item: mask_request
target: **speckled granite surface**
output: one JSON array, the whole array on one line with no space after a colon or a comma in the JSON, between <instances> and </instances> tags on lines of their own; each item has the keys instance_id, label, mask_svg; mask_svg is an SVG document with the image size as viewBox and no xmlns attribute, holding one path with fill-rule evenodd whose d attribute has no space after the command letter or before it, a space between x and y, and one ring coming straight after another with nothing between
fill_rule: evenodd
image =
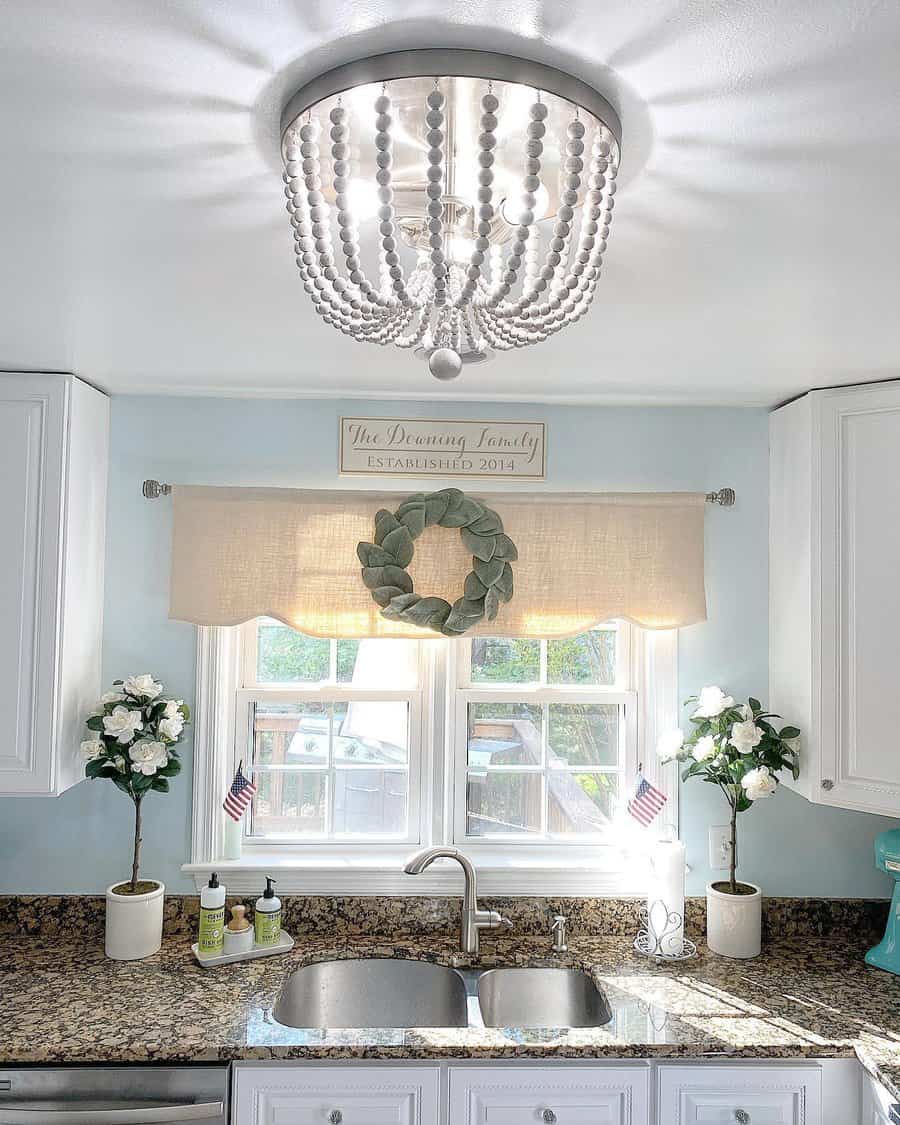
<instances>
[{"instance_id":1,"label":"speckled granite surface","mask_svg":"<svg viewBox=\"0 0 900 1125\"><path fill-rule=\"evenodd\" d=\"M573 936L567 956L550 955L546 937L516 937L485 941L477 966L552 964L587 968L606 991L615 1016L600 1030L507 1029L325 1030L287 1028L275 1022L270 1011L283 979L292 969L310 961L349 956L389 956L433 960L465 969L473 962L455 953L454 931L413 939L301 935L290 955L211 969L194 964L184 935L168 936L159 954L139 963L105 961L100 934L65 933L0 938L0 985L5 1002L0 1063L186 1061L274 1058L636 1057L726 1055L760 1058L839 1057L856 1055L900 1100L900 978L864 966L865 942L852 932L840 938L788 937L770 943L760 958L747 962L726 961L701 950L698 960L659 968L634 954L626 937Z\"/></svg>"}]
</instances>

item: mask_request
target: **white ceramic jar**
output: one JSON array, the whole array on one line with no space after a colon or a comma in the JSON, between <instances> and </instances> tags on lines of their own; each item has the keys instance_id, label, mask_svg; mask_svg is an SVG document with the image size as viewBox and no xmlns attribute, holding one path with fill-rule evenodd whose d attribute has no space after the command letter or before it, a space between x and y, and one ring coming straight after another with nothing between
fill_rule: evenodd
<instances>
[{"instance_id":1,"label":"white ceramic jar","mask_svg":"<svg viewBox=\"0 0 900 1125\"><path fill-rule=\"evenodd\" d=\"M754 893L735 895L715 889L713 883L707 884L707 943L711 951L722 956L733 958L750 958L758 956L761 950L761 910L762 896L760 887L742 881L743 885L752 887Z\"/></svg>"},{"instance_id":2,"label":"white ceramic jar","mask_svg":"<svg viewBox=\"0 0 900 1125\"><path fill-rule=\"evenodd\" d=\"M164 896L165 886L160 882L156 882L154 888L146 893L134 895L113 894L115 887L122 886L120 881L106 889L106 924L105 951L108 958L119 960L135 960L147 957L160 950L162 939Z\"/></svg>"}]
</instances>

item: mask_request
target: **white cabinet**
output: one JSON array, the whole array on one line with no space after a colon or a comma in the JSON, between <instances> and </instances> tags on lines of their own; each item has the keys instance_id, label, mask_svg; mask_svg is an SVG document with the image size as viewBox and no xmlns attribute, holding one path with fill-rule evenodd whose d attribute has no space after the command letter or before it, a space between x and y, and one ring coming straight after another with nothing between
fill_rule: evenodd
<instances>
[{"instance_id":1,"label":"white cabinet","mask_svg":"<svg viewBox=\"0 0 900 1125\"><path fill-rule=\"evenodd\" d=\"M900 1103L895 1099L878 1083L866 1073L863 1077L862 1102L862 1125L896 1125L900 1120Z\"/></svg>"},{"instance_id":2,"label":"white cabinet","mask_svg":"<svg viewBox=\"0 0 900 1125\"><path fill-rule=\"evenodd\" d=\"M896 652L900 616L900 382L812 392L771 414L770 422L770 708L802 729L800 781L787 781L811 801L900 817L900 758L892 739L884 735L900 726L900 693L897 689Z\"/></svg>"},{"instance_id":3,"label":"white cabinet","mask_svg":"<svg viewBox=\"0 0 900 1125\"><path fill-rule=\"evenodd\" d=\"M236 1064L234 1070L232 1125L437 1125L440 1115L440 1067L409 1063L399 1066L356 1066L352 1062L329 1066L283 1065L260 1066Z\"/></svg>"},{"instance_id":4,"label":"white cabinet","mask_svg":"<svg viewBox=\"0 0 900 1125\"><path fill-rule=\"evenodd\" d=\"M4 548L0 555L0 712L4 717L4 737L0 742L0 794L55 795L75 784L84 775L79 750L85 716L99 693L108 448L108 398L71 376L44 374L0 374L0 522L4 530Z\"/></svg>"},{"instance_id":5,"label":"white cabinet","mask_svg":"<svg viewBox=\"0 0 900 1125\"><path fill-rule=\"evenodd\" d=\"M772 1067L749 1064L725 1066L707 1064L688 1066L660 1066L658 1073L658 1125L821 1125L821 1073L817 1066L791 1067Z\"/></svg>"},{"instance_id":6,"label":"white cabinet","mask_svg":"<svg viewBox=\"0 0 900 1125\"><path fill-rule=\"evenodd\" d=\"M646 1125L648 1118L649 1069L642 1067L601 1066L574 1067L562 1065L553 1067L530 1066L521 1068L505 1066L475 1067L457 1066L451 1067L449 1120L452 1125Z\"/></svg>"}]
</instances>

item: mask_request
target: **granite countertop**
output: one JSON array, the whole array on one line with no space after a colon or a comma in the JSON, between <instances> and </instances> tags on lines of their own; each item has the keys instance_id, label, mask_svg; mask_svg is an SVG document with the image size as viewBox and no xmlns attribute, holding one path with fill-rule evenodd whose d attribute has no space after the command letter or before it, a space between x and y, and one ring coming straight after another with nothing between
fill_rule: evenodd
<instances>
[{"instance_id":1,"label":"granite countertop","mask_svg":"<svg viewBox=\"0 0 900 1125\"><path fill-rule=\"evenodd\" d=\"M210 969L195 964L185 936L168 936L159 954L140 962L111 962L104 958L101 937L33 936L4 937L0 971L5 1010L0 1045L0 1064L351 1058L635 1058L724 1056L762 1058L857 1057L900 1100L900 979L863 964L864 945L852 938L790 937L768 943L761 958L734 962L711 955L702 944L696 961L658 967L635 954L624 936L573 938L567 955L551 955L546 936L485 940L477 961L455 952L455 937L384 938L303 936L290 954ZM311 961L352 956L389 956L437 961L460 968L506 965L557 965L588 968L606 991L615 1015L611 1023L601 1029L295 1029L276 1024L270 1012L282 981L291 970Z\"/></svg>"}]
</instances>

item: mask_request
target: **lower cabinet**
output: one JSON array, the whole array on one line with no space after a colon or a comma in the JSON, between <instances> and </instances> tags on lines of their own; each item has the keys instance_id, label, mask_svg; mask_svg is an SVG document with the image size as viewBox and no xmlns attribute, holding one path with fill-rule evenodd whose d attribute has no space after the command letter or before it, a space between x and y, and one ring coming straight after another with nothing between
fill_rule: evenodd
<instances>
[{"instance_id":1,"label":"lower cabinet","mask_svg":"<svg viewBox=\"0 0 900 1125\"><path fill-rule=\"evenodd\" d=\"M526 1068L453 1066L450 1072L449 1095L449 1120L452 1125L611 1125L647 1125L649 1100L649 1070L645 1067L530 1067Z\"/></svg>"},{"instance_id":2,"label":"lower cabinet","mask_svg":"<svg viewBox=\"0 0 900 1125\"><path fill-rule=\"evenodd\" d=\"M440 1094L441 1072L439 1066L420 1066L410 1063L400 1066L358 1066L349 1063L322 1067L299 1064L276 1064L271 1066L235 1065L232 1098L232 1125L436 1125L440 1118Z\"/></svg>"},{"instance_id":3,"label":"lower cabinet","mask_svg":"<svg viewBox=\"0 0 900 1125\"><path fill-rule=\"evenodd\" d=\"M745 1065L663 1066L659 1067L658 1094L659 1125L818 1125L822 1121L821 1072L818 1066L774 1067Z\"/></svg>"},{"instance_id":4,"label":"lower cabinet","mask_svg":"<svg viewBox=\"0 0 900 1125\"><path fill-rule=\"evenodd\" d=\"M684 1063L575 1060L545 1063L520 1061L367 1061L235 1063L233 1070L232 1125L859 1125L861 1069L855 1059L779 1064L748 1062L731 1063L697 1060ZM887 1125L890 1113L884 1098L878 1100L874 1085L864 1095L862 1125Z\"/></svg>"}]
</instances>

